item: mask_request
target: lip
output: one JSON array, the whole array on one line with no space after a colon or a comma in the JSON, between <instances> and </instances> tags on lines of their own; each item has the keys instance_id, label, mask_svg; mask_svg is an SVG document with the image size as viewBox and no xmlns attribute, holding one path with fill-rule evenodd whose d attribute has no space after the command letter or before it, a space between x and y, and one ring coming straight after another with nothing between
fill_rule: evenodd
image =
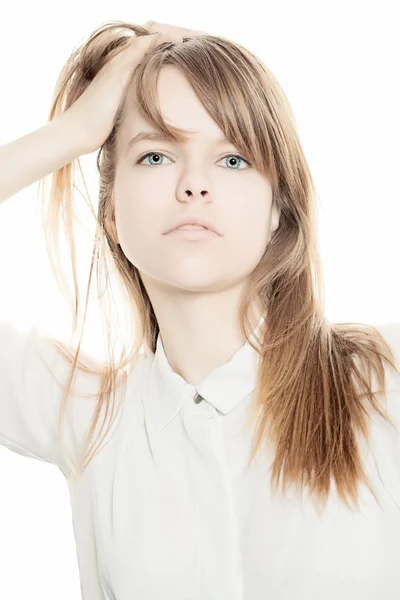
<instances>
[{"instance_id":1,"label":"lip","mask_svg":"<svg viewBox=\"0 0 400 600\"><path fill-rule=\"evenodd\" d=\"M205 240L220 237L216 232L209 229L173 229L167 234L174 236L193 241L200 240Z\"/></svg>"},{"instance_id":2,"label":"lip","mask_svg":"<svg viewBox=\"0 0 400 600\"><path fill-rule=\"evenodd\" d=\"M181 226L186 225L199 225L205 227L208 231L212 232L217 235L221 235L215 228L213 224L209 221L201 217L192 216L188 216L182 218L169 228L164 234L168 234L176 230Z\"/></svg>"}]
</instances>

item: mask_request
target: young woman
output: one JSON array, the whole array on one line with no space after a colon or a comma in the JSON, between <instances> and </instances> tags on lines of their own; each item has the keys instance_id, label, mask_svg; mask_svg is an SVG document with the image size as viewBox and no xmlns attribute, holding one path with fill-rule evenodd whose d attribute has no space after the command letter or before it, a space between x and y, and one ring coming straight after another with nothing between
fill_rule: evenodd
<instances>
[{"instance_id":1,"label":"young woman","mask_svg":"<svg viewBox=\"0 0 400 600\"><path fill-rule=\"evenodd\" d=\"M399 328L381 329L360 323L330 323L324 313L323 281L317 241L315 191L288 100L270 70L247 49L222 37L152 22L143 27L114 21L101 26L71 55L57 82L48 125L0 149L1 200L53 173L44 222L51 262L59 276L61 259L51 251L57 243L61 218L68 233L75 286L73 336L82 317L81 296L77 287L74 236L74 167L79 166L78 157L98 150L100 184L95 243L88 288L95 265L106 329L109 358L104 364L80 353L80 339L68 345L35 328L26 332L3 322L0 334L0 443L19 453L58 465L69 483L83 599L88 600L187 600L336 599L400 598L400 449L398 428L400 415ZM121 353L114 350L119 317L109 295L115 285L123 292L129 325ZM111 267L117 278L109 284Z\"/></svg>"}]
</instances>

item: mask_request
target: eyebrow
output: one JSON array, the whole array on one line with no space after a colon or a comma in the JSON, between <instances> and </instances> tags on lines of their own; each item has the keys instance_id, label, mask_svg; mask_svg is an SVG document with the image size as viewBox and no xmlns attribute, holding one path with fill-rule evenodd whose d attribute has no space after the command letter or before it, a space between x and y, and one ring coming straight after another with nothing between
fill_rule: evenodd
<instances>
[{"instance_id":1,"label":"eyebrow","mask_svg":"<svg viewBox=\"0 0 400 600\"><path fill-rule=\"evenodd\" d=\"M144 140L161 141L165 141L172 142L172 140L161 132L153 131L155 132L149 131L140 131L128 142L127 147L127 153L131 148L132 146L140 141ZM228 139L223 135L215 140L215 144L219 145L223 143L230 143Z\"/></svg>"}]
</instances>

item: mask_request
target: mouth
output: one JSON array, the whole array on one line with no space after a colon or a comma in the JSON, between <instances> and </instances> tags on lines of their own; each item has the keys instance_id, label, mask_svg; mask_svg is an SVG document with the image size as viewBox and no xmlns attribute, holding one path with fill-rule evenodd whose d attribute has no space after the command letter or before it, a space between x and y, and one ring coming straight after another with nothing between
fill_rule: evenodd
<instances>
[{"instance_id":1,"label":"mouth","mask_svg":"<svg viewBox=\"0 0 400 600\"><path fill-rule=\"evenodd\" d=\"M176 230L195 230L202 231L204 230L211 231L218 236L222 235L217 231L212 222L202 217L196 215L192 215L181 219L164 232L164 235L168 234Z\"/></svg>"},{"instance_id":2,"label":"mouth","mask_svg":"<svg viewBox=\"0 0 400 600\"><path fill-rule=\"evenodd\" d=\"M217 233L212 230L197 226L182 226L178 228L172 230L166 235L170 235L189 240L204 240L211 239L219 237Z\"/></svg>"}]
</instances>

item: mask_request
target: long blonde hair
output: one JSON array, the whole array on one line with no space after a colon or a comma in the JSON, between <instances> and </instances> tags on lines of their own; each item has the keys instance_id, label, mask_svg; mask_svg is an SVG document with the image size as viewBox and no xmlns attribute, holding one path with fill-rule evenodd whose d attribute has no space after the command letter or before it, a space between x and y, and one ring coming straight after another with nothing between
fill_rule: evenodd
<instances>
[{"instance_id":1,"label":"long blonde hair","mask_svg":"<svg viewBox=\"0 0 400 600\"><path fill-rule=\"evenodd\" d=\"M186 76L203 105L227 137L271 183L274 201L280 209L280 223L257 266L249 277L241 302L239 318L243 336L260 354L254 414L255 428L250 463L266 441L275 451L271 481L273 494L277 491L280 477L284 493L289 483L301 490L309 486L313 500L325 505L334 480L339 497L348 505L352 500L358 508L357 491L360 482L364 482L376 498L362 464L357 438L361 433L368 442L367 418L371 407L396 428L377 402L371 379L376 378L381 393L386 394L384 362L398 373L394 352L377 328L358 323L330 323L325 316L324 287L317 239L316 194L288 100L271 71L247 49L222 37L205 35L187 39L180 43L165 42L148 53L134 71L129 88L135 92L138 106L151 125L175 141L183 140L180 130L168 126L163 122L157 102L157 79L163 65L174 65ZM137 269L126 257L110 232L109 224L115 222L113 194L118 134L125 115L128 90L116 115L113 131L99 150L96 163L100 178L99 203L95 236L88 285L89 292L94 266L107 333L108 359L105 363L80 359L80 349L88 302L87 294L79 343L75 346L51 339L58 352L71 363L70 375L64 390L59 414L59 435L61 440L62 421L76 369L99 376L101 383L96 407L80 461L74 463L67 456L73 479L81 475L98 451L112 424L112 418L102 439L93 437L103 407L114 409L115 392L136 366L141 346L154 353L159 329L153 308ZM83 92L98 72L134 35L148 35L143 27L113 20L99 27L73 52L63 68L56 85L49 117L50 121L70 107ZM51 266L64 294L68 294L65 278L60 267L59 241L60 221L64 222L74 279L73 316L73 336L82 318L81 300L78 288L74 236L75 213L73 204L74 170L81 167L78 159L53 173L47 208L44 185L42 189L44 230ZM129 308L128 344L124 344L120 357L115 362L111 333L118 319L110 299L110 264ZM255 298L266 316L255 346L250 338L254 327L249 313ZM368 400L367 410L362 399Z\"/></svg>"}]
</instances>

